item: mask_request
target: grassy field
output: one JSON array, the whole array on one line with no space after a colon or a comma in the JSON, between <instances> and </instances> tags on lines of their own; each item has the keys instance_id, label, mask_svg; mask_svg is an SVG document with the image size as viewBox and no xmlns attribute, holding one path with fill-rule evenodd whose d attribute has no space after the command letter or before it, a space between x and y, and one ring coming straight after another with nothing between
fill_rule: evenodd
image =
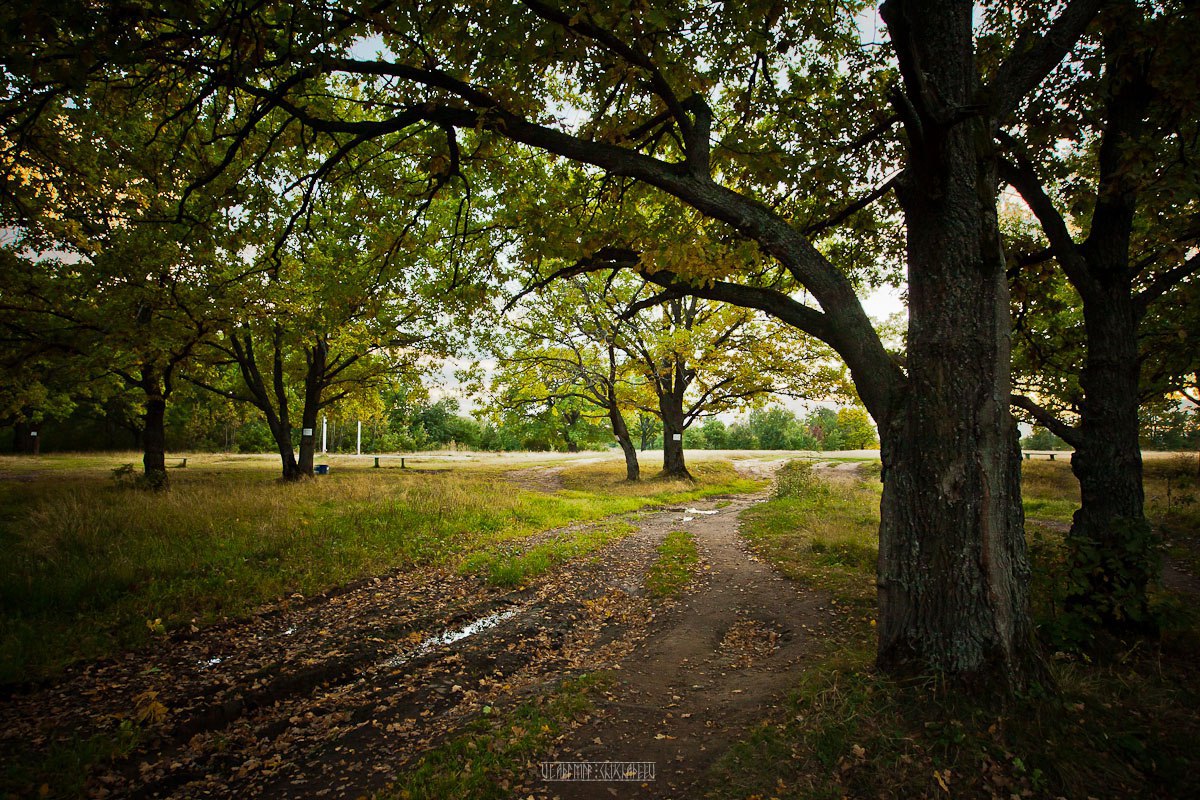
<instances>
[{"instance_id":1,"label":"grassy field","mask_svg":"<svg viewBox=\"0 0 1200 800\"><path fill-rule=\"evenodd\" d=\"M479 572L498 584L513 585L553 563L603 545L626 530L612 523L536 551L519 564L489 553L505 542L571 523L599 520L655 504L684 502L708 495L754 490L761 484L739 478L727 463L703 462L692 466L698 483L647 480L633 486L622 482L623 468L612 462L563 466L564 490L548 493L522 490L504 478L504 463L426 463L449 471L370 469L370 460L337 459L329 476L289 486L275 480L275 463L264 457L210 456L190 459L187 469L171 471L172 488L166 493L144 492L115 482L110 471L129 458L69 455L0 461L0 548L7 555L0 570L0 684L49 675L72 660L101 657L142 644L151 636L176 628L246 614L261 604L297 593L311 595L358 578L400 568L440 564Z\"/></svg>"},{"instance_id":2,"label":"grassy field","mask_svg":"<svg viewBox=\"0 0 1200 800\"><path fill-rule=\"evenodd\" d=\"M1116 643L1105 653L1048 652L1052 676L1060 692L1034 691L1005 706L952 700L935 682L901 687L873 672L873 627L878 482L819 479L803 465L789 465L781 476L777 497L746 512L742 530L755 548L790 577L828 592L844 611L844 632L825 641L822 654L799 675L797 686L781 713L731 750L718 767L712 797L838 798L843 797L1195 797L1195 777L1200 771L1200 615L1179 595L1157 590L1153 602L1164 627L1163 640ZM1164 460L1147 464L1148 508L1155 523L1166 530L1196 525L1194 505L1178 500L1195 491L1194 464ZM1074 486L1067 463L1025 464L1026 506L1045 518L1069 520ZM1043 558L1034 560L1034 590L1039 614L1046 614L1053 581ZM1043 546L1061 546L1061 529L1038 528ZM1173 482L1171 509L1166 504L1168 479Z\"/></svg>"}]
</instances>

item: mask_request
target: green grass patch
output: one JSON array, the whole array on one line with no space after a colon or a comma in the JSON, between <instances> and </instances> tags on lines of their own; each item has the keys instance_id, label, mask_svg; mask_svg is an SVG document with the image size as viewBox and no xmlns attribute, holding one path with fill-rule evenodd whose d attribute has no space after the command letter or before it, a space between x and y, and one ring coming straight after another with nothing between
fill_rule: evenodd
<instances>
[{"instance_id":1,"label":"green grass patch","mask_svg":"<svg viewBox=\"0 0 1200 800\"><path fill-rule=\"evenodd\" d=\"M1079 506L1079 486L1070 469L1069 459L1059 462L1031 460L1022 462L1022 499L1026 516L1033 519L1043 519L1070 523L1075 511Z\"/></svg>"},{"instance_id":2,"label":"green grass patch","mask_svg":"<svg viewBox=\"0 0 1200 800\"><path fill-rule=\"evenodd\" d=\"M664 598L676 596L684 589L691 580L699 560L699 556L694 537L689 533L682 531L674 531L669 533L657 548L658 556L647 572L645 583L647 592L653 597Z\"/></svg>"},{"instance_id":3,"label":"green grass patch","mask_svg":"<svg viewBox=\"0 0 1200 800\"><path fill-rule=\"evenodd\" d=\"M468 469L435 473L410 470L334 469L329 477L288 485L274 480L275 466L267 459L208 457L172 473L172 490L158 493L119 487L110 479L110 459L86 459L83 471L72 456L70 469L52 470L55 456L43 456L33 480L0 483L0 548L7 555L0 569L0 684L48 675L75 659L100 657L143 645L156 635L152 622L161 619L163 630L246 614L261 604L297 592L310 596L349 581L393 569L456 563L472 554L549 529L635 511L647 506L757 489L761 484L739 478L727 464L703 464L696 469L697 483L652 480L625 485L620 465L568 466L562 474L569 489L551 494L521 490L494 470ZM531 576L540 568L537 555L515 570ZM582 540L568 546L586 549L598 543ZM542 554L548 564L563 553L553 551Z\"/></svg>"},{"instance_id":4,"label":"green grass patch","mask_svg":"<svg viewBox=\"0 0 1200 800\"><path fill-rule=\"evenodd\" d=\"M635 525L618 521L605 521L529 547L500 546L477 552L467 556L460 567L460 573L479 575L493 585L504 587L523 586L558 564L602 548L635 531Z\"/></svg>"},{"instance_id":5,"label":"green grass patch","mask_svg":"<svg viewBox=\"0 0 1200 800\"><path fill-rule=\"evenodd\" d=\"M486 713L460 734L426 753L386 790L377 795L382 800L441 800L445 798L472 798L476 800L499 800L517 796L518 788L540 781L534 761L571 722L592 710L596 693L612 682L607 675L588 674L565 680L554 690L506 711L485 707Z\"/></svg>"},{"instance_id":6,"label":"green grass patch","mask_svg":"<svg viewBox=\"0 0 1200 800\"><path fill-rule=\"evenodd\" d=\"M881 487L875 479L846 475L827 480L817 477L807 462L792 461L778 472L774 499L748 509L742 516L742 533L756 550L786 575L816 589L828 592L838 601L865 611L875 607L874 578L878 547L879 506Z\"/></svg>"}]
</instances>

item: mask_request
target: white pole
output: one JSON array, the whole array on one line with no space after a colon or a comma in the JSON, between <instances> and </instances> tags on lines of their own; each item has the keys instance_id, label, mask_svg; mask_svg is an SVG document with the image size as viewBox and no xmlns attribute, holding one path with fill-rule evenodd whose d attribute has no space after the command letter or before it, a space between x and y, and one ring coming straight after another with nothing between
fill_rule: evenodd
<instances>
[{"instance_id":1,"label":"white pole","mask_svg":"<svg viewBox=\"0 0 1200 800\"><path fill-rule=\"evenodd\" d=\"M327 454L327 416L323 416L322 423L322 452Z\"/></svg>"},{"instance_id":2,"label":"white pole","mask_svg":"<svg viewBox=\"0 0 1200 800\"><path fill-rule=\"evenodd\" d=\"M357 426L357 454L361 455L362 422L359 419Z\"/></svg>"}]
</instances>

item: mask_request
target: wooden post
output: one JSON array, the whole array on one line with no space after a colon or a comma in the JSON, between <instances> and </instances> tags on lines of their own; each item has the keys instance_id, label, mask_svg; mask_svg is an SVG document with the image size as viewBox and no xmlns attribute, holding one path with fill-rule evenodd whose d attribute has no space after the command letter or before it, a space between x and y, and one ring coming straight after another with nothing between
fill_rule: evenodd
<instances>
[{"instance_id":1,"label":"wooden post","mask_svg":"<svg viewBox=\"0 0 1200 800\"><path fill-rule=\"evenodd\" d=\"M179 468L186 468L187 466L187 457L183 457Z\"/></svg>"},{"instance_id":2,"label":"wooden post","mask_svg":"<svg viewBox=\"0 0 1200 800\"><path fill-rule=\"evenodd\" d=\"M403 456L401 459L401 469L405 469L405 459Z\"/></svg>"},{"instance_id":3,"label":"wooden post","mask_svg":"<svg viewBox=\"0 0 1200 800\"><path fill-rule=\"evenodd\" d=\"M1049 456L1049 460L1054 462L1055 458L1055 454L1051 453Z\"/></svg>"},{"instance_id":4,"label":"wooden post","mask_svg":"<svg viewBox=\"0 0 1200 800\"><path fill-rule=\"evenodd\" d=\"M379 467L380 469L380 459L377 455L375 458L374 456L374 468L378 469Z\"/></svg>"}]
</instances>

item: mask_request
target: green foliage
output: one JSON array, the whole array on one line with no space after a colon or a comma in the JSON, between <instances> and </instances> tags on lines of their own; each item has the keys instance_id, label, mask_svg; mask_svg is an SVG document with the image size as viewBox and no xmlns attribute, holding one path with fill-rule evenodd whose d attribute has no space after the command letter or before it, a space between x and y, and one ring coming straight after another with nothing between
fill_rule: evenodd
<instances>
[{"instance_id":1,"label":"green foliage","mask_svg":"<svg viewBox=\"0 0 1200 800\"><path fill-rule=\"evenodd\" d=\"M841 408L837 410L822 407L816 409L803 419L798 418L794 412L779 406L751 410L745 422L736 422L727 427L723 425L714 431L721 445L713 444L706 435L704 445L710 449L792 450L878 449L878 437L865 409L857 406Z\"/></svg>"},{"instance_id":2,"label":"green foliage","mask_svg":"<svg viewBox=\"0 0 1200 800\"><path fill-rule=\"evenodd\" d=\"M1023 449L1040 451L1049 450L1068 450L1072 447L1044 427L1034 426L1030 435L1022 439L1020 444Z\"/></svg>"},{"instance_id":3,"label":"green foliage","mask_svg":"<svg viewBox=\"0 0 1200 800\"><path fill-rule=\"evenodd\" d=\"M1140 440L1144 449L1169 451L1190 450L1200 450L1200 414L1195 407L1183 408L1171 398L1165 402L1143 405L1140 411Z\"/></svg>"}]
</instances>

